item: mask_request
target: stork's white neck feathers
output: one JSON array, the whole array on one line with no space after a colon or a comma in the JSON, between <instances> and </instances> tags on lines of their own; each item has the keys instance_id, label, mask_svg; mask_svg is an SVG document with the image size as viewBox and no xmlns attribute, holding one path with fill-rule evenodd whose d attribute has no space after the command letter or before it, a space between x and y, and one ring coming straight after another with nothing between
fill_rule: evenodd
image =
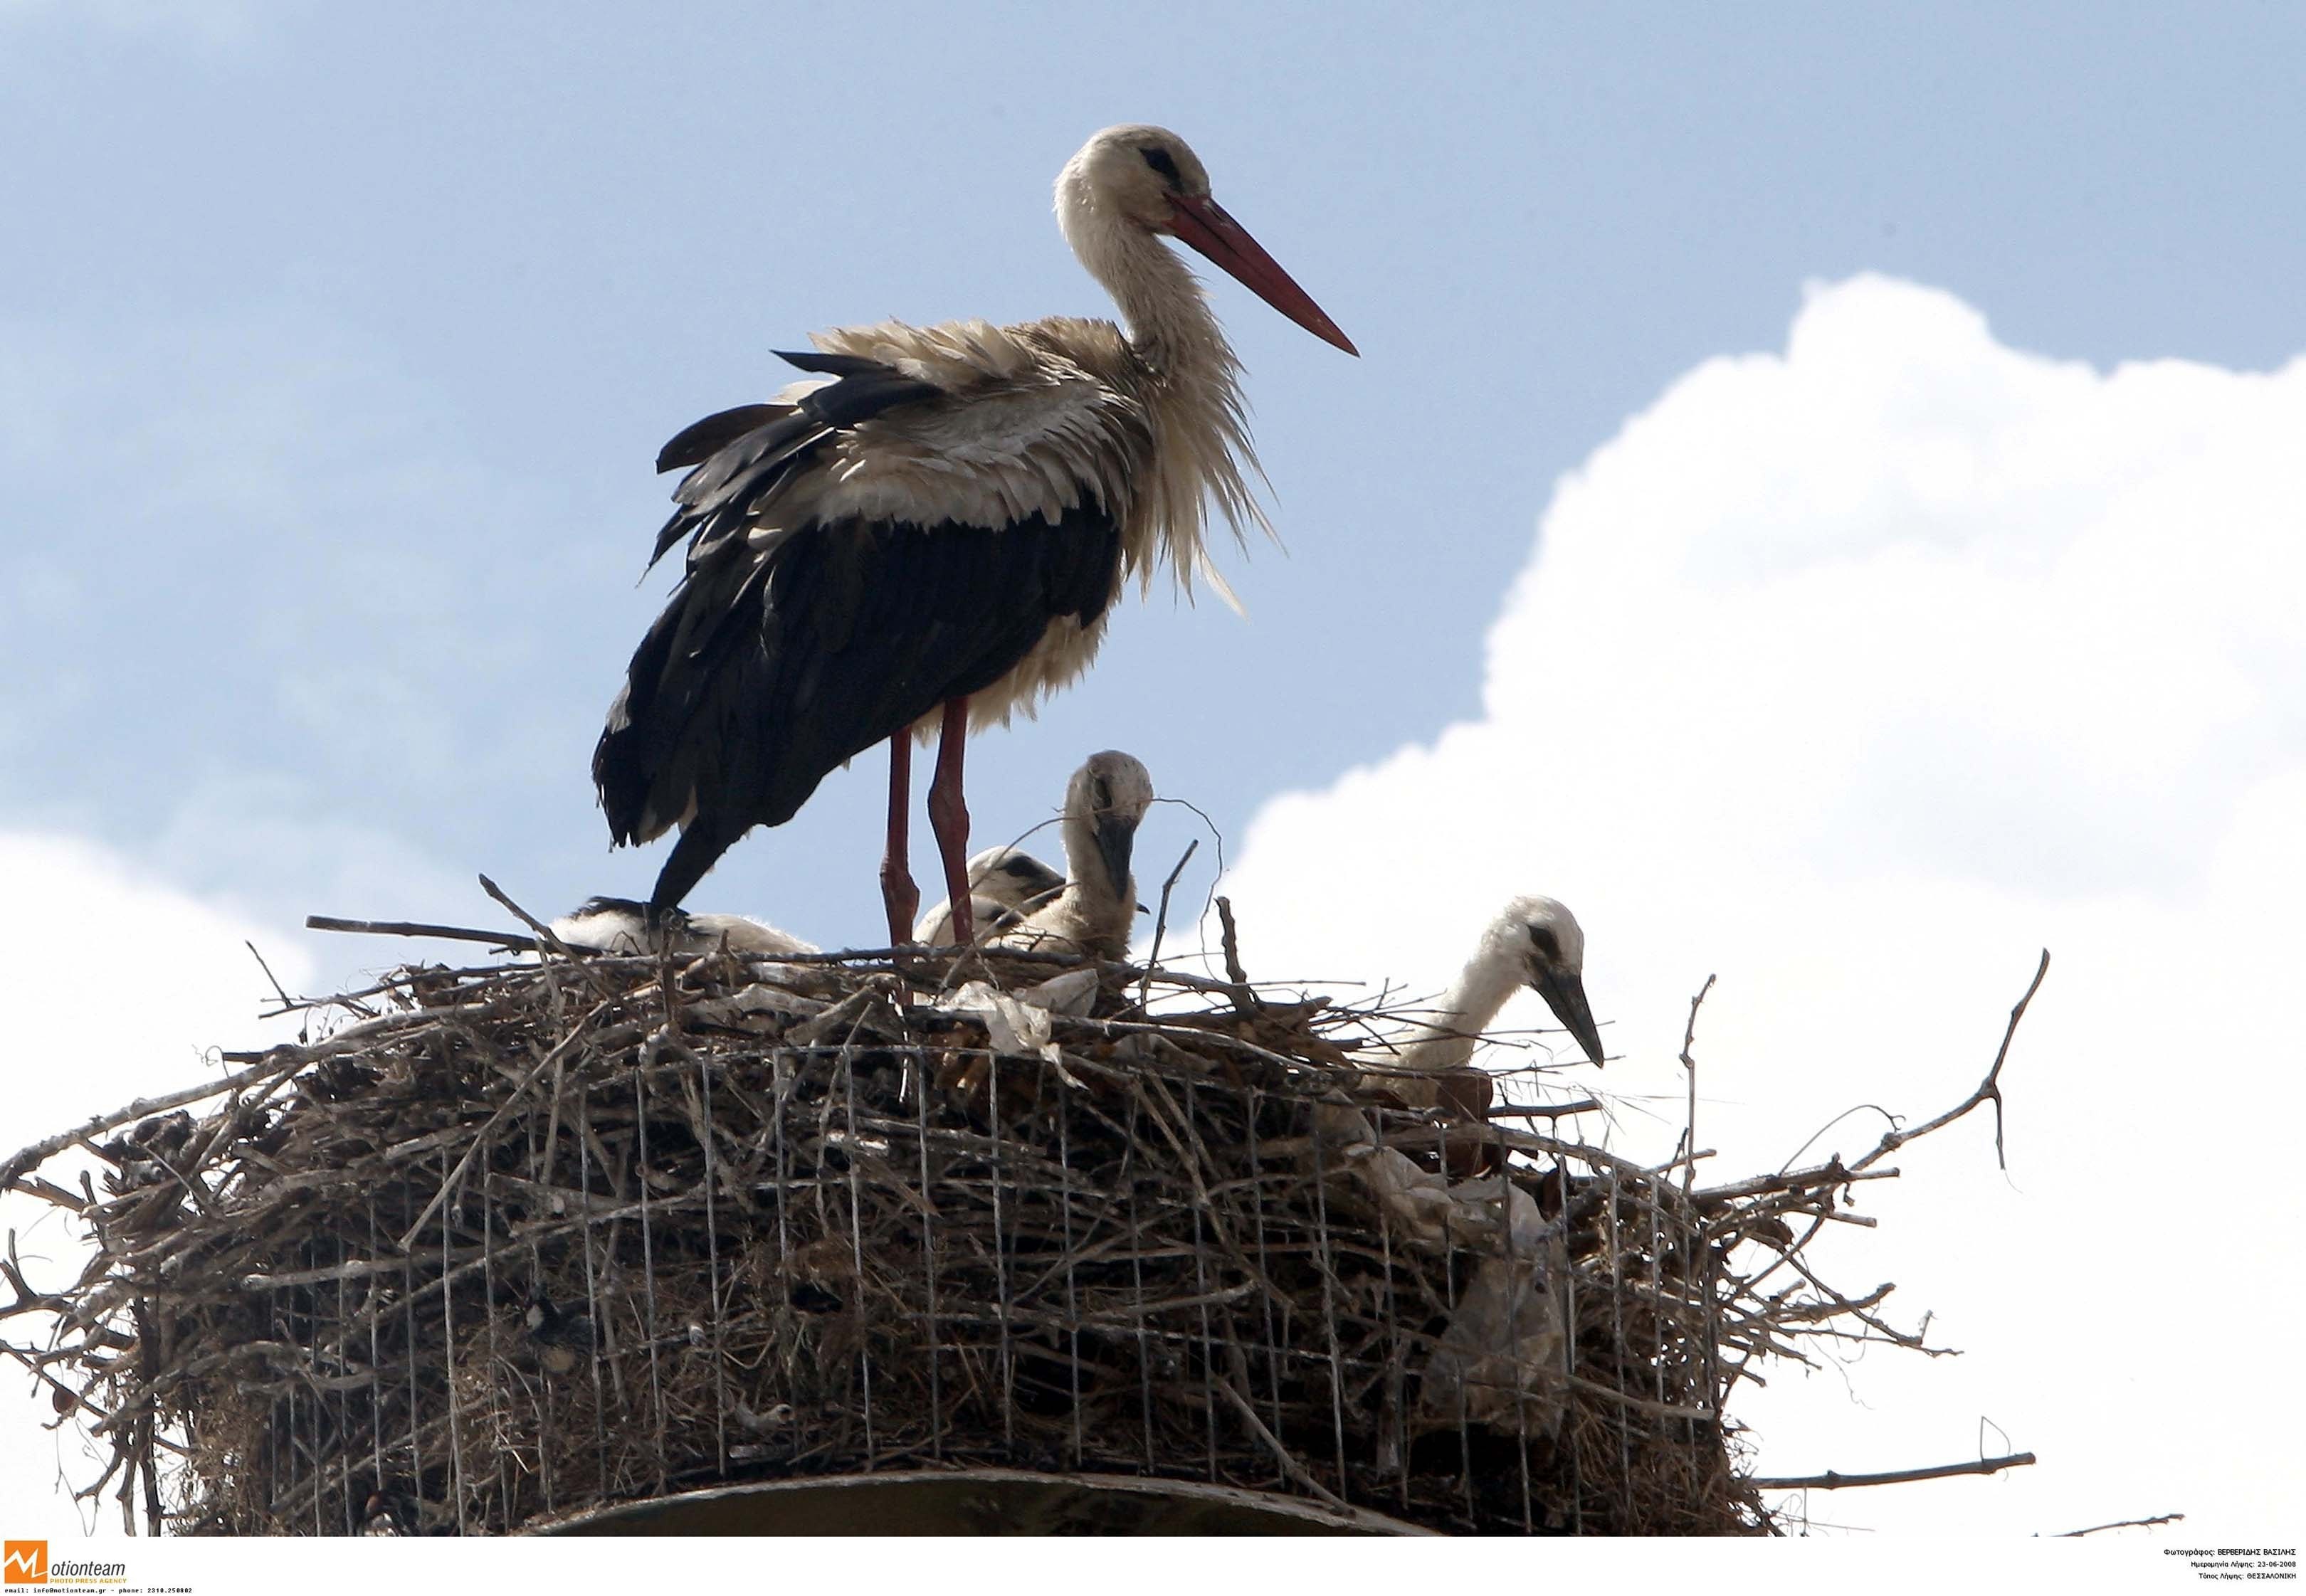
<instances>
[{"instance_id":1,"label":"stork's white neck feathers","mask_svg":"<svg viewBox=\"0 0 2306 1596\"><path fill-rule=\"evenodd\" d=\"M1108 909L1133 902L1133 875L1115 883L1098 849L1094 817L1086 806L1070 803L1061 823L1061 834L1068 868L1065 892L1100 908Z\"/></svg>"},{"instance_id":2,"label":"stork's white neck feathers","mask_svg":"<svg viewBox=\"0 0 2306 1596\"><path fill-rule=\"evenodd\" d=\"M1146 513L1180 585L1190 593L1194 575L1203 575L1230 604L1234 597L1208 558L1204 534L1208 503L1213 501L1240 542L1252 525L1270 538L1275 535L1249 482L1265 480L1250 438L1238 361L1196 275L1178 254L1098 185L1091 160L1095 141L1068 163L1056 182L1056 210L1061 228L1084 269L1113 296L1142 376L1132 386L1156 432L1153 469L1140 484ZM1141 585L1150 587L1150 564L1139 569Z\"/></svg>"},{"instance_id":3,"label":"stork's white neck feathers","mask_svg":"<svg viewBox=\"0 0 2306 1596\"><path fill-rule=\"evenodd\" d=\"M1405 1069L1430 1071L1455 1068L1469 1062L1480 1033L1486 1029L1515 992L1529 982L1531 977L1529 928L1535 922L1554 929L1566 963L1573 971L1583 968L1584 937L1576 921L1563 906L1550 899L1527 897L1516 899L1485 929L1474 952L1403 1053L1398 1064Z\"/></svg>"},{"instance_id":4,"label":"stork's white neck feathers","mask_svg":"<svg viewBox=\"0 0 2306 1596\"><path fill-rule=\"evenodd\" d=\"M1156 370L1166 374L1211 367L1231 371L1238 365L1197 277L1179 256L1102 192L1094 179L1086 149L1067 164L1056 182L1056 210L1060 226L1084 269L1110 294L1121 312L1132 344Z\"/></svg>"}]
</instances>

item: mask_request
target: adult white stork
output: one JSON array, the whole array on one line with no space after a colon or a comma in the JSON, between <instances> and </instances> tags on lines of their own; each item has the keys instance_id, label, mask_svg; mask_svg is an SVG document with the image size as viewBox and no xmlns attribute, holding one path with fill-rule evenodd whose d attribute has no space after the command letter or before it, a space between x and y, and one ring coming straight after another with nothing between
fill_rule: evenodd
<instances>
[{"instance_id":1,"label":"adult white stork","mask_svg":"<svg viewBox=\"0 0 2306 1596\"><path fill-rule=\"evenodd\" d=\"M595 751L592 769L615 841L627 845L681 829L648 900L653 916L674 907L739 836L790 819L830 771L885 738L891 744L890 823L881 875L893 944L903 941L919 901L907 862L910 738L940 737L928 805L960 942L970 941L962 751L969 727L1002 722L1080 674L1094 655L1122 583L1166 563L1183 587L1206 564L1205 508L1212 501L1238 537L1263 519L1247 482L1255 466L1234 355L1191 272L1159 239L1175 236L1313 334L1351 354L1352 343L1212 197L1203 165L1174 132L1132 124L1099 132L1066 164L1056 182L1056 215L1078 259L1114 297L1127 326L1060 316L1004 328L972 320L921 329L893 322L815 334L816 352L782 358L830 381L699 421L664 447L658 468L688 467L651 560L688 540L683 579L636 653Z\"/></svg>"}]
</instances>

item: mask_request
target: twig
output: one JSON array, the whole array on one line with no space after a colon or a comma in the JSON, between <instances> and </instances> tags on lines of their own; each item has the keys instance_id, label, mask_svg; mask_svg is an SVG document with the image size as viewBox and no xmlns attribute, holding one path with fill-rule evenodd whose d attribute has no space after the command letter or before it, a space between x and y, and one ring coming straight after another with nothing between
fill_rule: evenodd
<instances>
[{"instance_id":1,"label":"twig","mask_svg":"<svg viewBox=\"0 0 2306 1596\"><path fill-rule=\"evenodd\" d=\"M2105 1523L2071 1532L2061 1532L2049 1538L2079 1538L2105 1531L2130 1527L2151 1527L2184 1521L2186 1515L2182 1513L2173 1513L2148 1517Z\"/></svg>"},{"instance_id":2,"label":"twig","mask_svg":"<svg viewBox=\"0 0 2306 1596\"><path fill-rule=\"evenodd\" d=\"M1235 1380L1248 1380L1246 1361L1237 1344L1226 1347L1233 1366L1229 1377L1217 1380L1216 1387L1228 1398L1253 1435L1267 1447L1284 1472L1295 1483L1347 1515L1355 1514L1352 1506L1317 1481L1258 1415L1253 1406L1236 1387Z\"/></svg>"},{"instance_id":3,"label":"twig","mask_svg":"<svg viewBox=\"0 0 2306 1596\"><path fill-rule=\"evenodd\" d=\"M1199 838L1193 838L1164 883L1159 896L1156 926L1140 988L1138 1008L1141 1012L1148 1005L1154 969L1157 964L1166 931L1166 918L1174 888L1198 847Z\"/></svg>"},{"instance_id":4,"label":"twig","mask_svg":"<svg viewBox=\"0 0 2306 1596\"><path fill-rule=\"evenodd\" d=\"M138 1100L109 1114L98 1115L72 1129L21 1149L0 1166L0 1185L13 1185L30 1169L84 1138L90 1139L122 1125L226 1092L275 1074L291 1073L308 1062L306 1054L286 1046L270 1050L248 1068L208 1083Z\"/></svg>"},{"instance_id":5,"label":"twig","mask_svg":"<svg viewBox=\"0 0 2306 1596\"><path fill-rule=\"evenodd\" d=\"M1261 1007L1261 1003L1249 985L1239 952L1237 929L1229 898L1220 894L1214 899L1221 925L1221 943L1225 966L1231 982L1236 1010L1245 1011Z\"/></svg>"},{"instance_id":6,"label":"twig","mask_svg":"<svg viewBox=\"0 0 2306 1596\"><path fill-rule=\"evenodd\" d=\"M1783 1256L1782 1260L1822 1295L1889 1341L1932 1357L1959 1355L1958 1349L1929 1347L1926 1340L1929 1315L1925 1315L1920 1331L1909 1336L1863 1310L1868 1304L1880 1302L1895 1289L1894 1283L1883 1284L1864 1303L1852 1302L1823 1283L1799 1258L1799 1247ZM1835 1219L1854 1223L1871 1216L1844 1216L1827 1209L1815 1216L1820 1220Z\"/></svg>"},{"instance_id":7,"label":"twig","mask_svg":"<svg viewBox=\"0 0 2306 1596\"><path fill-rule=\"evenodd\" d=\"M2005 1171L2007 1167L2003 1144L2003 1104L1997 1080L2020 1021L2042 983L2050 964L2051 953L2045 948L2031 982L2011 1012L2008 1025L1993 1064L1983 1081L1969 1098L1953 1109L1911 1131L1893 1130L1885 1133L1876 1148L1850 1165L1853 1170L1862 1170L1905 1143L1928 1134L1960 1118L1989 1098L1995 1105L1997 1164Z\"/></svg>"},{"instance_id":8,"label":"twig","mask_svg":"<svg viewBox=\"0 0 2306 1596\"><path fill-rule=\"evenodd\" d=\"M1780 1166L1779 1173L1782 1174L1793 1167L1795 1161L1802 1157L1836 1126L1856 1114L1868 1113L1878 1114L1894 1129L1899 1122L1898 1116L1880 1105L1869 1102L1844 1107L1811 1134ZM1833 1161L1838 1161L1840 1156L1836 1153L1831 1156Z\"/></svg>"},{"instance_id":9,"label":"twig","mask_svg":"<svg viewBox=\"0 0 2306 1596\"><path fill-rule=\"evenodd\" d=\"M1818 1188L1830 1188L1866 1181L1895 1178L1901 1173L1896 1168L1872 1170L1860 1174L1834 1163L1795 1172L1783 1172L1697 1190L1693 1197L1702 1206L1772 1193L1806 1191Z\"/></svg>"},{"instance_id":10,"label":"twig","mask_svg":"<svg viewBox=\"0 0 2306 1596\"><path fill-rule=\"evenodd\" d=\"M1865 1474L1846 1474L1832 1471L1814 1476L1752 1478L1747 1482L1759 1490L1825 1489L1903 1483L1938 1478L1991 1473L2037 1463L2036 1455L2029 1452L1954 1464Z\"/></svg>"},{"instance_id":11,"label":"twig","mask_svg":"<svg viewBox=\"0 0 2306 1596\"><path fill-rule=\"evenodd\" d=\"M1211 900L1213 900L1216 885L1224 879L1226 871L1225 838L1222 831L1207 812L1190 801L1183 798L1157 797L1153 802L1176 805L1188 809L1199 818L1212 838L1215 852L1215 869L1211 883ZM1205 924L1209 904L1206 900L1200 920ZM1204 941L1200 956L1206 957L1206 944Z\"/></svg>"},{"instance_id":12,"label":"twig","mask_svg":"<svg viewBox=\"0 0 2306 1596\"><path fill-rule=\"evenodd\" d=\"M252 940L244 940L243 945L247 947L278 994L285 1009L291 1009L296 1006L294 1001L288 995Z\"/></svg>"},{"instance_id":13,"label":"twig","mask_svg":"<svg viewBox=\"0 0 2306 1596\"><path fill-rule=\"evenodd\" d=\"M1553 1105L1512 1105L1492 1107L1485 1111L1485 1117L1491 1120L1519 1118L1559 1118L1599 1110L1602 1106L1597 1100L1587 1098Z\"/></svg>"},{"instance_id":14,"label":"twig","mask_svg":"<svg viewBox=\"0 0 2306 1596\"><path fill-rule=\"evenodd\" d=\"M479 874L478 883L491 898L529 928L541 946L567 957L573 957L571 951L551 929L516 903L486 874Z\"/></svg>"},{"instance_id":15,"label":"twig","mask_svg":"<svg viewBox=\"0 0 2306 1596\"><path fill-rule=\"evenodd\" d=\"M305 927L319 931L425 938L483 943L515 952L540 952L543 944L534 937L499 931L488 931L418 922L366 920L320 915L307 915Z\"/></svg>"},{"instance_id":16,"label":"twig","mask_svg":"<svg viewBox=\"0 0 2306 1596\"><path fill-rule=\"evenodd\" d=\"M1699 992L1693 997L1678 1060L1685 1069L1687 1084L1687 1115L1685 1147L1693 1148L1696 1146L1695 1131L1696 1097L1695 1084L1696 1065L1692 1055L1695 1029L1700 1008L1716 978L1716 973L1710 973ZM1687 1196L1694 1182L1695 1160L1694 1156L1684 1169L1684 1190Z\"/></svg>"}]
</instances>

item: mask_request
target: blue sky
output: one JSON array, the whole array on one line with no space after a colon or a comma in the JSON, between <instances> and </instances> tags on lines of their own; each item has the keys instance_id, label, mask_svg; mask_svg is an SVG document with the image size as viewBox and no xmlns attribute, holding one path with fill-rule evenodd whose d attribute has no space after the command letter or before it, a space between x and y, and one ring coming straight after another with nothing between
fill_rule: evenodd
<instances>
[{"instance_id":1,"label":"blue sky","mask_svg":"<svg viewBox=\"0 0 2306 1596\"><path fill-rule=\"evenodd\" d=\"M316 990L412 948L301 932L306 912L500 923L471 882L483 869L538 910L648 886L662 849L610 854L585 767L602 713L670 574L635 585L668 491L648 465L676 429L788 380L768 352L845 321L1105 312L1049 217L1050 178L1096 127L1154 119L1193 141L1222 198L1360 345L1350 362L1220 279L1212 295L1245 362L1280 550L1222 559L1251 614L1127 599L1096 670L1031 722L974 744L970 804L987 842L1045 818L1084 753L1121 746L1225 830L1251 967L1438 987L1497 902L1534 890L1574 903L1610 1051L1611 1146L1661 1158L1677 1132L1687 994L1719 971L1700 1037L1702 1108L1721 1178L1777 1165L1852 1102L1934 1114L1970 1089L2043 943L2059 958L2014 1055L2010 1176L1977 1126L1929 1143L1848 1259L1972 1354L1783 1380L1746 1413L1775 1472L1953 1462L1989 1420L2045 1458L2025 1476L1813 1504L1820 1519L1908 1532L2033 1533L2174 1509L2212 1541L2252 1544L2303 1488L2239 1344L2295 1315L2270 1283L2302 1217L2285 1139L2304 1105L2286 1049L2306 867L2306 246L2296 169L2306 139L2306 10L2262 4L1712 8L1133 7L331 6L246 0L0 0L0 209L21 222L0 276L0 876L48 910L0 920L26 1055L86 1063L35 1073L24 1114L56 1123L181 1081L196 1047L255 1039L253 937L290 986ZM761 914L828 945L878 940L879 756L730 854L690 902ZM97 1055L73 1020L117 994L82 952L128 919L169 952ZM2213 1139L2228 1225L2138 1199L2139 1174L2197 1160L2173 1135ZM2170 1258L2227 1291L2215 1356L2160 1308ZM1166 869L1195 826L1157 808L1142 846Z\"/></svg>"},{"instance_id":2,"label":"blue sky","mask_svg":"<svg viewBox=\"0 0 2306 1596\"><path fill-rule=\"evenodd\" d=\"M619 6L68 5L17 0L0 13L0 141L38 155L0 174L0 204L38 223L0 262L0 482L13 528L0 547L0 669L21 690L0 715L0 817L81 830L266 911L455 915L482 867L545 906L649 880L653 855L608 856L584 767L599 716L666 580L633 586L663 500L651 451L687 420L782 383L769 350L848 320L1102 310L1048 217L1047 181L1087 132L1119 118L1160 119L1197 143L1225 199L1356 337L1366 358L1345 362L1226 283L1217 299L1244 357L1286 557L1267 547L1227 564L1252 616L1132 602L1097 673L1034 725L980 743L972 792L981 831L1006 835L1045 815L1082 752L1118 744L1235 832L1268 793L1324 779L1473 708L1481 636L1550 483L1698 358L1776 341L1806 281L1880 269L1956 291L2015 346L2095 361L2167 354L2262 368L2306 344L2306 254L2288 152L2306 142L2295 82L2306 21L2272 7L2068 8L1783 9L1768 17L1503 8L1045 8L684 6L670 17ZM787 831L739 847L705 892L833 942L872 932L875 770L859 767Z\"/></svg>"}]
</instances>

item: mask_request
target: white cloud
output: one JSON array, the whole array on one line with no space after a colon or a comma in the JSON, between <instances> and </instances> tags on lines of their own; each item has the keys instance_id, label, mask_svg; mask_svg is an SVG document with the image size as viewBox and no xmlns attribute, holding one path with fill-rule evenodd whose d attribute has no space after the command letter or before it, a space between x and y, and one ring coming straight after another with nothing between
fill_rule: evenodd
<instances>
[{"instance_id":1,"label":"white cloud","mask_svg":"<svg viewBox=\"0 0 2306 1596\"><path fill-rule=\"evenodd\" d=\"M1678 1047L1690 993L1718 970L1700 1029L1701 1131L1724 1174L1776 1165L1838 1111L1865 1102L1921 1116L1959 1102L1983 1072L2041 944L2057 960L2009 1066L2011 1177L1996 1174L1986 1123L1905 1150L1903 1189L1866 1194L1884 1225L1841 1248L1849 1284L1896 1279L1908 1319L1931 1308L1961 1361L1872 1356L1851 1377L1785 1378L1744 1408L1772 1472L1896 1467L1966 1456L1984 1414L2044 1460L2010 1481L1941 1483L1814 1504L1820 1518L1894 1528L2028 1532L2182 1509L2189 1534L2266 1532L2306 1484L2252 1395L2300 1212L2284 1143L2300 1105L2288 1005L2306 950L2295 929L2306 860L2306 359L2266 375L2158 360L2102 372L2000 346L1979 314L1945 294L1868 276L1810 294L1783 354L1712 360L1690 372L1559 486L1532 559L1490 632L1483 717L1260 813L1230 881L1257 973L1380 971L1437 988L1507 895L1542 891L1569 901L1589 931L1588 985L1618 1063L1600 1084L1628 1095L1618 1139L1662 1156L1678 1129ZM1837 1126L1814 1151L1870 1148L1878 1120ZM1499 1024L1550 1023L1526 997Z\"/></svg>"},{"instance_id":2,"label":"white cloud","mask_svg":"<svg viewBox=\"0 0 2306 1596\"><path fill-rule=\"evenodd\" d=\"M116 856L65 834L0 831L0 880L8 885L8 913L0 918L0 1008L8 1014L4 1065L8 1107L3 1157L32 1141L146 1096L184 1088L216 1072L214 1050L257 1047L285 1038L285 1026L257 1021L271 988L243 942L252 940L291 992L308 987L313 973L304 951L281 930L252 925L141 877ZM76 1425L49 1431L50 1406L18 1364L0 1362L0 1502L7 1506L9 1534L73 1537L85 1519L57 1485L60 1474L77 1486L93 1481L101 1467ZM68 1282L87 1257L73 1224L36 1198L0 1196L0 1225L11 1230L35 1286ZM98 1532L118 1532L118 1509L108 1501L89 1515ZM22 1319L6 1322L4 1336L21 1344L32 1327Z\"/></svg>"}]
</instances>

